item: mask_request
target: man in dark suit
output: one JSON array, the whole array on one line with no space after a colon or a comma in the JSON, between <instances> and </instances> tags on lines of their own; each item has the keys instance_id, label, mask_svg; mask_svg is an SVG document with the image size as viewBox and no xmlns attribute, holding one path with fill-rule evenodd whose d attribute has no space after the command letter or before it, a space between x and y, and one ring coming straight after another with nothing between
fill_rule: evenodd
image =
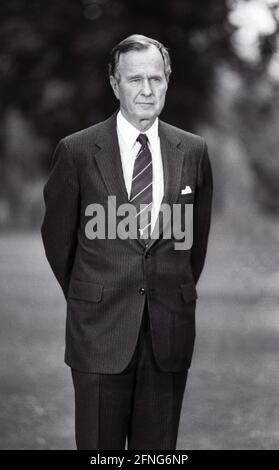
<instances>
[{"instance_id":1,"label":"man in dark suit","mask_svg":"<svg viewBox=\"0 0 279 470\"><path fill-rule=\"evenodd\" d=\"M192 357L195 335L196 286L204 264L210 224L212 192L212 175L206 144L203 138L172 126L158 119L164 104L171 68L168 51L161 43L140 35L134 35L125 39L112 50L109 71L111 85L120 105L120 110L104 121L60 140L54 155L51 174L44 189L46 208L42 229L42 235L47 258L67 300L66 341L65 361L71 368L75 394L76 443L78 449L124 449L127 440L127 449L175 449L184 390ZM120 230L113 236L94 236L93 207L102 207L104 215L113 214L109 199L113 196L116 224L123 222L123 212L117 211L124 203L132 205L137 234L125 238ZM177 203L184 218L187 206L193 209L193 244L185 249L176 249L174 233L165 237L165 229L171 221L160 217L160 209L164 204L171 208ZM152 237L158 227L157 237Z\"/></svg>"}]
</instances>

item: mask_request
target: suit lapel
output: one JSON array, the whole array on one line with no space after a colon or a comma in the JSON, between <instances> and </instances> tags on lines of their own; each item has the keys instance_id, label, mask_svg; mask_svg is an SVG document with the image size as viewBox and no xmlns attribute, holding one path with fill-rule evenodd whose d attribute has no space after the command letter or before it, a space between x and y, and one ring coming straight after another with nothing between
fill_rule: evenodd
<instances>
[{"instance_id":1,"label":"suit lapel","mask_svg":"<svg viewBox=\"0 0 279 470\"><path fill-rule=\"evenodd\" d=\"M161 150L164 176L164 195L161 204L168 204L171 208L172 213L172 205L176 203L180 192L182 171L185 155L185 153L179 148L181 142L180 140L169 125L160 120L159 121L159 133ZM159 224L159 236L170 221L170 217L164 217L163 224ZM158 240L153 238L148 246L148 249Z\"/></svg>"},{"instance_id":2,"label":"suit lapel","mask_svg":"<svg viewBox=\"0 0 279 470\"><path fill-rule=\"evenodd\" d=\"M103 123L98 134L97 133L96 142L97 150L95 157L97 164L107 189L109 195L116 196L117 205L129 202L123 174L121 158L116 129L116 118L117 112Z\"/></svg>"},{"instance_id":3,"label":"suit lapel","mask_svg":"<svg viewBox=\"0 0 279 470\"><path fill-rule=\"evenodd\" d=\"M175 203L179 195L181 182L182 170L185 154L179 147L181 142L177 136L169 127L166 123L159 121L159 133L162 157L164 176L164 185L165 183L164 195L162 203L167 203L171 205Z\"/></svg>"}]
</instances>

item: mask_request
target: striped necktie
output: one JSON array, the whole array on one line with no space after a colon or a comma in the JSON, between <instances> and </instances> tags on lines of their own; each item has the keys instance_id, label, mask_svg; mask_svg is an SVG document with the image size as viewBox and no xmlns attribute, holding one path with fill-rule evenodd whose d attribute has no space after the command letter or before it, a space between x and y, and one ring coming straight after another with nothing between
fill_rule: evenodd
<instances>
[{"instance_id":1,"label":"striped necktie","mask_svg":"<svg viewBox=\"0 0 279 470\"><path fill-rule=\"evenodd\" d=\"M142 145L136 157L134 165L130 198L130 202L134 204L137 210L137 224L140 238L144 240L146 244L149 242L151 234L151 218L152 196L152 157L148 145L148 137L144 134L139 134L137 140Z\"/></svg>"}]
</instances>

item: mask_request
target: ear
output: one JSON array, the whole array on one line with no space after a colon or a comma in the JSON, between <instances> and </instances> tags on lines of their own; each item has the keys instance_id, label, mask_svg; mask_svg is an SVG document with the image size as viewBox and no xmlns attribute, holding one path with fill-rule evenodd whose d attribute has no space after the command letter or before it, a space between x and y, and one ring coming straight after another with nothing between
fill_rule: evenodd
<instances>
[{"instance_id":1,"label":"ear","mask_svg":"<svg viewBox=\"0 0 279 470\"><path fill-rule=\"evenodd\" d=\"M111 86L115 95L118 100L119 98L119 86L117 81L115 77L111 75L110 78L109 76Z\"/></svg>"}]
</instances>

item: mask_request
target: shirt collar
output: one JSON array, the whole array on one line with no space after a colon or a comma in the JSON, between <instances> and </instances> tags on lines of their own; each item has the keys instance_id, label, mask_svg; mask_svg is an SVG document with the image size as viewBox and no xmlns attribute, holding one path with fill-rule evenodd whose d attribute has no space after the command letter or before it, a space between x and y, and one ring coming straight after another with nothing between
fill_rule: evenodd
<instances>
[{"instance_id":1,"label":"shirt collar","mask_svg":"<svg viewBox=\"0 0 279 470\"><path fill-rule=\"evenodd\" d=\"M140 133L140 131L131 124L123 115L120 110L117 114L117 127L122 136L125 140L128 147L132 150L137 138ZM155 145L158 139L158 117L157 117L151 127L147 131L142 133L146 134L149 140L151 147Z\"/></svg>"}]
</instances>

